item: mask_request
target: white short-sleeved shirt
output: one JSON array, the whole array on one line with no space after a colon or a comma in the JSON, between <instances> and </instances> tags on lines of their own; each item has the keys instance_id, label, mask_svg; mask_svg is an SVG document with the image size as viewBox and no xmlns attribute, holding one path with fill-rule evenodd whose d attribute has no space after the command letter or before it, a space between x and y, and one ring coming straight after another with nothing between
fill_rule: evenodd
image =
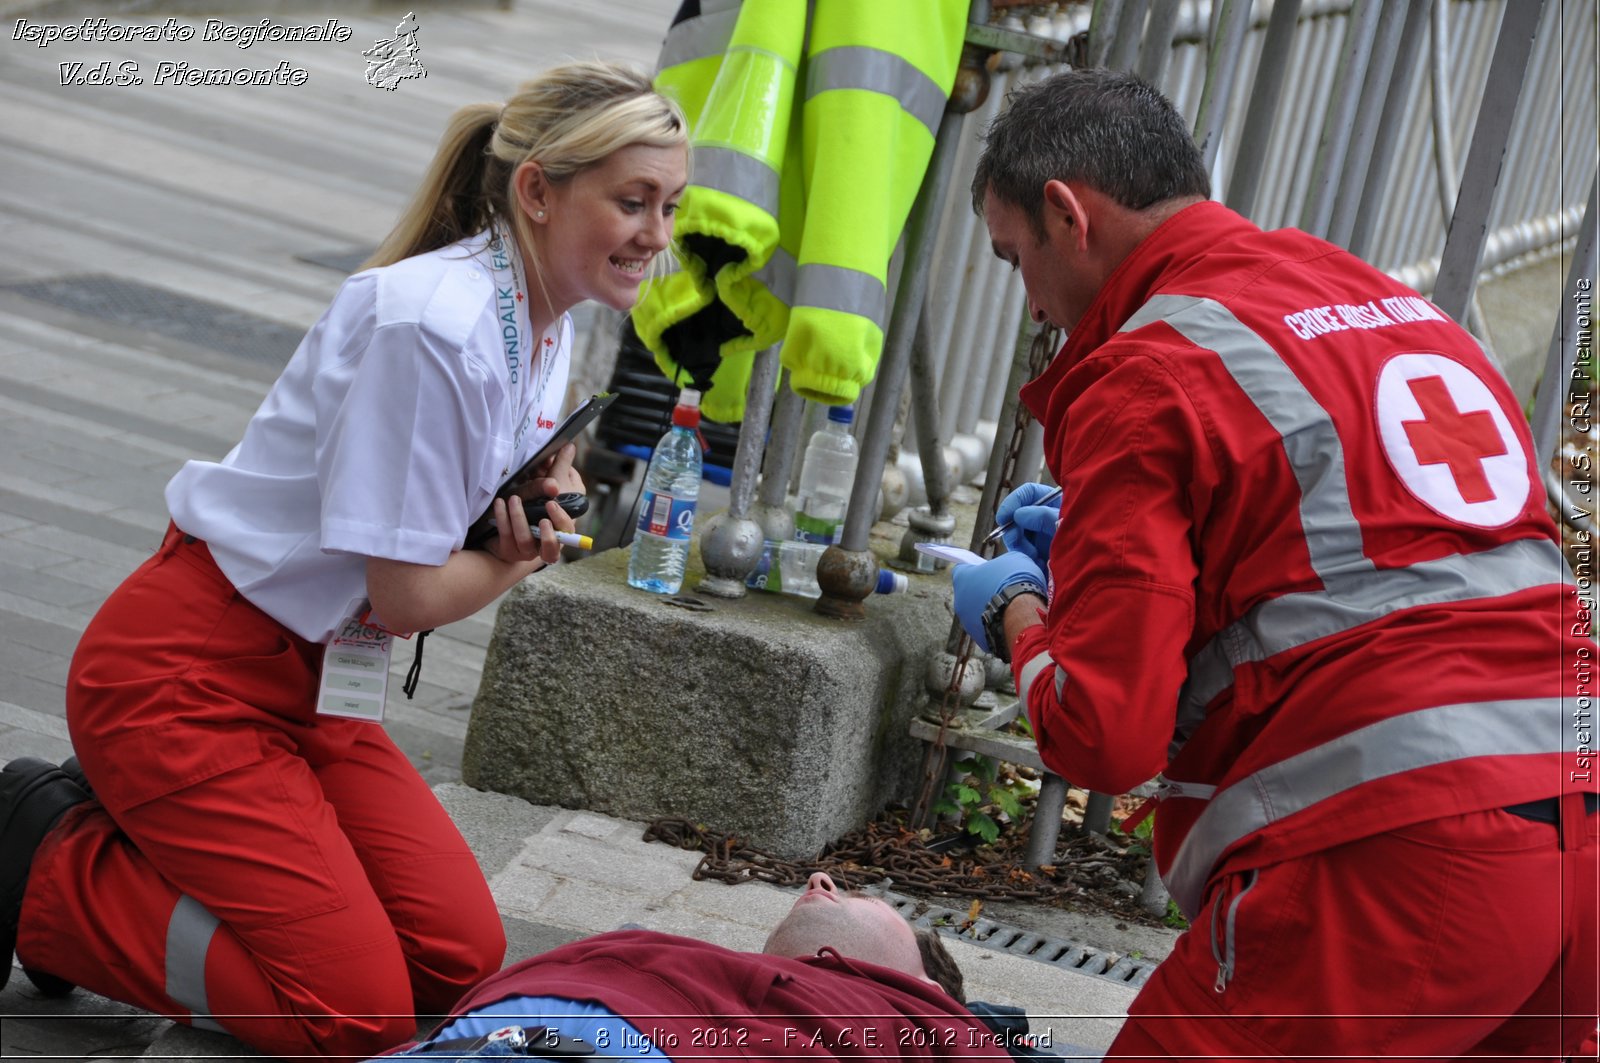
<instances>
[{"instance_id":1,"label":"white short-sleeved shirt","mask_svg":"<svg viewBox=\"0 0 1600 1063\"><path fill-rule=\"evenodd\" d=\"M366 597L366 557L441 566L462 544L468 525L488 506L498 485L554 432L566 387L574 326L566 314L542 337L531 337L525 302L511 298L511 273L492 268L486 233L451 246L349 277L320 321L309 331L236 445L220 462L189 461L166 487L166 502L178 528L207 542L220 569L249 601L305 639L324 642L353 603Z\"/></svg>"}]
</instances>

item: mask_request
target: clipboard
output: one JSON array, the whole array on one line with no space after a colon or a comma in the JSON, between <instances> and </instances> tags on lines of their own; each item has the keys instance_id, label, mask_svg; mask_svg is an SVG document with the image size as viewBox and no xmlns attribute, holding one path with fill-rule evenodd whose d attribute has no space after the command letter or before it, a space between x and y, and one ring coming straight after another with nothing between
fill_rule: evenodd
<instances>
[{"instance_id":1,"label":"clipboard","mask_svg":"<svg viewBox=\"0 0 1600 1063\"><path fill-rule=\"evenodd\" d=\"M495 491L495 498L507 499L521 495L521 490L531 481L540 477L540 469L561 447L572 441L609 406L618 398L617 393L600 393L580 404L559 424L550 438ZM490 505L468 528L464 542L466 548L471 548L494 533L492 500Z\"/></svg>"}]
</instances>

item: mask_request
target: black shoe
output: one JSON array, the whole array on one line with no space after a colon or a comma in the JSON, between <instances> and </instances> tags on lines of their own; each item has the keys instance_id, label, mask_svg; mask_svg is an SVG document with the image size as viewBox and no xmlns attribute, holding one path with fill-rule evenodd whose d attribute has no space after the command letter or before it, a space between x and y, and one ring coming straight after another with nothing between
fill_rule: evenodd
<instances>
[{"instance_id":1,"label":"black shoe","mask_svg":"<svg viewBox=\"0 0 1600 1063\"><path fill-rule=\"evenodd\" d=\"M22 971L39 993L46 998L60 998L71 994L77 987L74 983L49 973L24 966ZM70 756L61 765L61 771L89 796L93 798L93 790L86 777L76 756Z\"/></svg>"},{"instance_id":2,"label":"black shoe","mask_svg":"<svg viewBox=\"0 0 1600 1063\"><path fill-rule=\"evenodd\" d=\"M70 808L89 799L89 795L58 767L42 760L30 757L13 760L0 769L0 953L4 958L0 968L0 989L9 979L21 909L33 857L41 841Z\"/></svg>"}]
</instances>

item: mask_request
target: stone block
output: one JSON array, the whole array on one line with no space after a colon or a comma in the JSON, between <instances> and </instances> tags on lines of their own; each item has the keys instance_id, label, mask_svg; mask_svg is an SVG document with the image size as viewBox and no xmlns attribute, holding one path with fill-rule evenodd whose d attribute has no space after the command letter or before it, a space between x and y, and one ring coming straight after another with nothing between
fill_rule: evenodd
<instances>
[{"instance_id":1,"label":"stone block","mask_svg":"<svg viewBox=\"0 0 1600 1063\"><path fill-rule=\"evenodd\" d=\"M908 720L925 705L924 678L928 657L942 647L950 626L948 575L912 575L908 593L871 598L865 621L849 622L819 616L806 599L755 592L733 601L695 596L706 608L688 609L626 586L627 551L618 549L539 573L507 597L499 611L464 747L463 776L470 785L548 803L647 822L661 816L684 816L786 857L804 858L869 819L890 802L911 800L919 783L923 745L908 735ZM685 592L691 594L700 574L695 550Z\"/></svg>"}]
</instances>

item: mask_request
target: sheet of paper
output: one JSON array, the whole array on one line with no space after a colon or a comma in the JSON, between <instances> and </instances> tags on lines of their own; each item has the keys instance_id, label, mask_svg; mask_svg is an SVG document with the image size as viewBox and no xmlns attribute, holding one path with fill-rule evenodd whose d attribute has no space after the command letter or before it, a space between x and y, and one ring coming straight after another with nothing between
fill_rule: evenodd
<instances>
[{"instance_id":1,"label":"sheet of paper","mask_svg":"<svg viewBox=\"0 0 1600 1063\"><path fill-rule=\"evenodd\" d=\"M957 564L981 564L987 559L967 549L950 544L919 542L915 544L915 550L941 560Z\"/></svg>"}]
</instances>

